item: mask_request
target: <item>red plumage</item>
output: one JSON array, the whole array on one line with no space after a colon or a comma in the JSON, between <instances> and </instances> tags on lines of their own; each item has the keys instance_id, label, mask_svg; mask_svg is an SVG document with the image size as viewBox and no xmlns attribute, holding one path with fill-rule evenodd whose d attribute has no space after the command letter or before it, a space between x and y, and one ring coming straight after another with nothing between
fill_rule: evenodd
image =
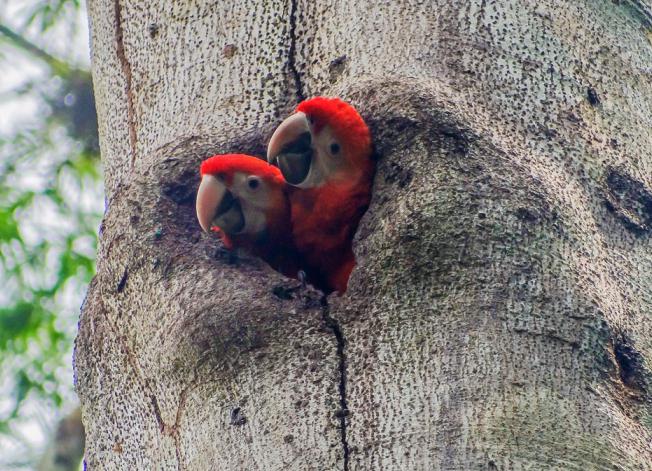
<instances>
[{"instance_id":1,"label":"red plumage","mask_svg":"<svg viewBox=\"0 0 652 471\"><path fill-rule=\"evenodd\" d=\"M244 220L244 229L235 233L229 233L211 223L211 230L216 231L228 249L242 248L267 262L271 267L287 276L296 278L299 267L299 258L292 239L290 212L288 193L291 188L286 183L279 169L258 158L242 154L215 155L201 163L201 177L208 175L217 178L238 201ZM258 220L264 218L264 225L261 230L252 231L248 229L249 224L248 217ZM246 186L252 175L260 178L256 191ZM200 196L198 192L198 218L200 211Z\"/></svg>"},{"instance_id":2,"label":"red plumage","mask_svg":"<svg viewBox=\"0 0 652 471\"><path fill-rule=\"evenodd\" d=\"M216 175L222 173L228 178L227 183L231 184L233 176L235 172L241 172L253 175L257 175L269 179L277 187L281 190L279 193L286 191L286 182L278 168L259 158L243 154L224 154L211 157L202 162L200 169L201 176L208 174Z\"/></svg>"},{"instance_id":3,"label":"red plumage","mask_svg":"<svg viewBox=\"0 0 652 471\"><path fill-rule=\"evenodd\" d=\"M352 249L352 240L361 218L369 205L374 168L370 133L362 118L352 106L337 98L316 97L298 104L297 111L305 114L310 123L314 143L319 140L319 135L328 128L342 150L332 159L344 159L316 185L309 188L293 188L289 195L294 242L303 260L309 281L326 292L338 291L342 294L346 291L350 274L356 262Z\"/></svg>"},{"instance_id":4,"label":"red plumage","mask_svg":"<svg viewBox=\"0 0 652 471\"><path fill-rule=\"evenodd\" d=\"M304 261L303 266L311 283L328 293L334 291L342 293L346 291L350 274L355 265L355 258L352 248L352 240L360 220L368 206L370 198L370 186L361 181L356 185L332 182L317 188L303 190L297 189L290 193L291 212L294 242Z\"/></svg>"},{"instance_id":5,"label":"red plumage","mask_svg":"<svg viewBox=\"0 0 652 471\"><path fill-rule=\"evenodd\" d=\"M296 109L297 112L302 112L314 119L314 132L319 133L327 124L339 138L345 140L350 152L349 157L363 170L373 171L373 163L371 159L371 137L368 127L354 107L338 98L314 97L299 104Z\"/></svg>"}]
</instances>

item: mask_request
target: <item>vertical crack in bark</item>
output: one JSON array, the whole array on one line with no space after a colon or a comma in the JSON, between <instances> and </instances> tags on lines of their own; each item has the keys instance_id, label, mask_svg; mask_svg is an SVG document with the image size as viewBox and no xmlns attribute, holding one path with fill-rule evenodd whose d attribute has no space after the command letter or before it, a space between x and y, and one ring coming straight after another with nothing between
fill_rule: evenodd
<instances>
[{"instance_id":1,"label":"vertical crack in bark","mask_svg":"<svg viewBox=\"0 0 652 471\"><path fill-rule=\"evenodd\" d=\"M195 375L190 383L181 391L175 417L175 421L173 425L169 425L163 420L160 408L157 400L154 394L150 394L149 397L152 404L155 416L162 434L170 437L174 440L175 446L175 450L177 461L177 469L181 471L184 469L182 452L181 447L181 421L183 413L185 409L188 394L197 384L197 373L195 370Z\"/></svg>"},{"instance_id":2,"label":"vertical crack in bark","mask_svg":"<svg viewBox=\"0 0 652 471\"><path fill-rule=\"evenodd\" d=\"M167 426L164 421L162 417L159 405L156 397L153 393L149 395L154 412L155 417L159 426L160 433L166 433Z\"/></svg>"},{"instance_id":3,"label":"vertical crack in bark","mask_svg":"<svg viewBox=\"0 0 652 471\"><path fill-rule=\"evenodd\" d=\"M177 409L174 426L174 433L173 437L175 442L175 449L178 462L178 469L180 470L184 469L182 457L183 458L181 447L181 436L180 432L181 426L181 420L184 413L189 392L197 386L198 376L197 370L195 370L193 379L191 381L181 392L179 398L179 403Z\"/></svg>"},{"instance_id":4,"label":"vertical crack in bark","mask_svg":"<svg viewBox=\"0 0 652 471\"><path fill-rule=\"evenodd\" d=\"M127 97L127 123L129 130L129 136L131 152L131 161L132 167L135 161L136 155L137 136L135 125L135 116L133 100L132 85L132 73L131 66L126 56L124 45L124 33L122 23L122 11L119 0L114 0L114 9L116 28L117 55L125 78L125 90Z\"/></svg>"},{"instance_id":5,"label":"vertical crack in bark","mask_svg":"<svg viewBox=\"0 0 652 471\"><path fill-rule=\"evenodd\" d=\"M330 316L329 308L326 298L324 298L322 312L323 320L326 326L331 329L336 339L337 349L339 376L339 384L340 408L335 415L340 419L340 426L341 442L343 450L343 467L344 471L349 471L349 455L350 451L347 439L347 419L349 412L347 404L346 387L346 361L345 348L346 342L340 325L338 321Z\"/></svg>"},{"instance_id":6,"label":"vertical crack in bark","mask_svg":"<svg viewBox=\"0 0 652 471\"><path fill-rule=\"evenodd\" d=\"M296 28L297 4L299 0L291 0L290 13L290 27L289 31L290 41L290 45L288 53L288 69L293 82L298 103L305 99L300 75L296 65L296 41L297 43Z\"/></svg>"},{"instance_id":7,"label":"vertical crack in bark","mask_svg":"<svg viewBox=\"0 0 652 471\"><path fill-rule=\"evenodd\" d=\"M197 384L197 371L195 371L192 381L180 392L179 402L175 417L175 423L170 426L164 421L159 404L149 380L145 378L141 371L140 367L135 356L129 347L127 341L120 333L119 329L111 320L106 307L102 301L104 294L100 292L100 300L101 306L100 311L103 315L112 334L124 352L128 362L133 370L136 377L147 391L146 396L149 398L155 418L159 427L160 432L164 435L171 436L175 443L175 449L178 465L178 470L183 471L183 467L180 434L180 425L182 416L186 405L187 395Z\"/></svg>"}]
</instances>

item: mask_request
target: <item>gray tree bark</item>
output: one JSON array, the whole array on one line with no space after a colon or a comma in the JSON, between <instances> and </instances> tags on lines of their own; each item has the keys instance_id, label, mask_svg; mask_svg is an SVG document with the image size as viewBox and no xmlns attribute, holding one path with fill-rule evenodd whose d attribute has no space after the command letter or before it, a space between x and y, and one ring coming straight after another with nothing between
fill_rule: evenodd
<instances>
[{"instance_id":1,"label":"gray tree bark","mask_svg":"<svg viewBox=\"0 0 652 471\"><path fill-rule=\"evenodd\" d=\"M74 363L86 434L88 469L373 470L652 469L652 250L652 4L648 1L569 0L511 1L404 0L399 2L312 0L149 2L139 0L89 1L94 76L107 195L96 276L82 311ZM233 259L212 238L201 234L193 212L200 160L213 154L234 151L261 155L274 128L302 98L334 94L352 102L372 127L378 160L373 199L354 242L358 261L346 295L321 302L318 292L290 289L297 285L249 257Z\"/></svg>"}]
</instances>

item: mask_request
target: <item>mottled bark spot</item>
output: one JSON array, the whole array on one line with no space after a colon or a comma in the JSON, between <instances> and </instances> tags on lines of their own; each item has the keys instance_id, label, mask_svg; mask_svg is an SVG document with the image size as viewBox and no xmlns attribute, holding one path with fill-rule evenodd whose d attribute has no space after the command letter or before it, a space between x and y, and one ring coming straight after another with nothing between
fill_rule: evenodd
<instances>
[{"instance_id":1,"label":"mottled bark spot","mask_svg":"<svg viewBox=\"0 0 652 471\"><path fill-rule=\"evenodd\" d=\"M347 61L348 59L346 55L343 55L336 58L331 61L328 68L330 76L330 81L333 82L340 76L342 75L345 70Z\"/></svg>"},{"instance_id":2,"label":"mottled bark spot","mask_svg":"<svg viewBox=\"0 0 652 471\"><path fill-rule=\"evenodd\" d=\"M230 420L230 424L234 426L242 426L246 424L248 419L244 416L243 412L240 407L236 407L231 411Z\"/></svg>"},{"instance_id":3,"label":"mottled bark spot","mask_svg":"<svg viewBox=\"0 0 652 471\"><path fill-rule=\"evenodd\" d=\"M126 286L126 285L128 278L128 270L126 267L125 269L116 289L117 292L120 293L123 291Z\"/></svg>"},{"instance_id":4,"label":"mottled bark spot","mask_svg":"<svg viewBox=\"0 0 652 471\"><path fill-rule=\"evenodd\" d=\"M607 209L615 214L625 227L628 230L636 235L640 236L650 231L652 224L652 193L648 187L642 182L633 178L620 169L610 168L607 170L606 181L607 191L605 197L605 205Z\"/></svg>"},{"instance_id":5,"label":"mottled bark spot","mask_svg":"<svg viewBox=\"0 0 652 471\"><path fill-rule=\"evenodd\" d=\"M589 102L592 106L597 106L600 104L600 100L596 90L594 88L590 87L587 90L587 98Z\"/></svg>"},{"instance_id":6,"label":"mottled bark spot","mask_svg":"<svg viewBox=\"0 0 652 471\"><path fill-rule=\"evenodd\" d=\"M150 36L150 38L155 38L157 35L159 31L159 25L155 23L151 23L148 27L148 32Z\"/></svg>"},{"instance_id":7,"label":"mottled bark spot","mask_svg":"<svg viewBox=\"0 0 652 471\"><path fill-rule=\"evenodd\" d=\"M647 386L645 378L645 373L642 354L633 346L631 339L625 336L622 336L614 341L614 354L618 367L619 376L624 385L642 395L646 394L647 390Z\"/></svg>"},{"instance_id":8,"label":"mottled bark spot","mask_svg":"<svg viewBox=\"0 0 652 471\"><path fill-rule=\"evenodd\" d=\"M233 44L228 44L224 46L223 51L223 56L228 59L231 59L237 52L237 48L238 47Z\"/></svg>"}]
</instances>

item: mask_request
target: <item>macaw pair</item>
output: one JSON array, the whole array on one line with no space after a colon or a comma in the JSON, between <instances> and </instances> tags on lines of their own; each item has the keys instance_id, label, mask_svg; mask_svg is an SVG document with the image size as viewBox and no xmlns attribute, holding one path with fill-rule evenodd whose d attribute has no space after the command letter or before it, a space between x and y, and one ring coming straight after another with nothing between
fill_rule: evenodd
<instances>
[{"instance_id":1,"label":"macaw pair","mask_svg":"<svg viewBox=\"0 0 652 471\"><path fill-rule=\"evenodd\" d=\"M370 201L374 165L370 132L361 117L352 106L337 98L314 97L299 104L295 113L283 121L275 131L268 145L267 154L268 163L261 159L241 154L215 155L201 164L202 180L198 190L196 208L200 226L207 231L216 229L228 249L242 248L263 259L272 267L287 276L297 277L300 270L306 274L307 281L327 293L335 291L344 294L355 260L351 244L357 226Z\"/></svg>"}]
</instances>

